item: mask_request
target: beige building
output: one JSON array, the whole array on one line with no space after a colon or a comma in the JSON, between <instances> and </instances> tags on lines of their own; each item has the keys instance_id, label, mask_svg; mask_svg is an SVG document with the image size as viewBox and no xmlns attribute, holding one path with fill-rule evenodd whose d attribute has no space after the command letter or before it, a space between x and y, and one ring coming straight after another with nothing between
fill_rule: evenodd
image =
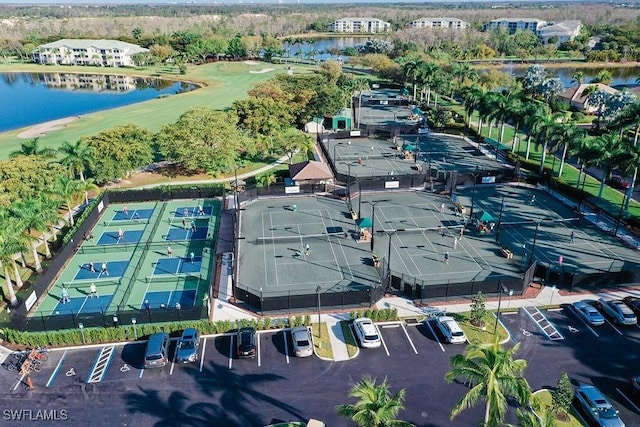
<instances>
[{"instance_id":1,"label":"beige building","mask_svg":"<svg viewBox=\"0 0 640 427\"><path fill-rule=\"evenodd\" d=\"M441 18L422 18L412 21L409 25L415 28L440 28L463 29L468 28L470 24L467 22L454 18L448 18L445 17Z\"/></svg>"},{"instance_id":2,"label":"beige building","mask_svg":"<svg viewBox=\"0 0 640 427\"><path fill-rule=\"evenodd\" d=\"M525 31L531 31L537 34L538 29L548 23L545 21L533 18L499 18L501 19L496 19L484 24L483 28L484 30L505 29L511 34L515 34L518 30Z\"/></svg>"},{"instance_id":3,"label":"beige building","mask_svg":"<svg viewBox=\"0 0 640 427\"><path fill-rule=\"evenodd\" d=\"M343 18L333 22L329 26L329 32L348 33L378 33L391 31L391 23L375 18Z\"/></svg>"},{"instance_id":4,"label":"beige building","mask_svg":"<svg viewBox=\"0 0 640 427\"><path fill-rule=\"evenodd\" d=\"M571 107L575 108L584 112L592 114L596 112L598 106L593 106L589 104L588 99L584 92L588 87L596 86L598 91L609 93L613 95L621 92L605 84L597 83L593 83L591 84L582 84L567 89L559 94L558 98L563 101L569 103Z\"/></svg>"},{"instance_id":5,"label":"beige building","mask_svg":"<svg viewBox=\"0 0 640 427\"><path fill-rule=\"evenodd\" d=\"M137 45L116 40L63 39L54 42L41 45L36 48L32 53L32 58L34 62L41 64L86 65L108 66L113 67L131 66L135 65L133 59L134 54L148 52L148 50Z\"/></svg>"},{"instance_id":6,"label":"beige building","mask_svg":"<svg viewBox=\"0 0 640 427\"><path fill-rule=\"evenodd\" d=\"M538 29L537 34L541 43L545 45L549 44L550 39L555 38L555 44L557 45L574 40L580 33L582 26L581 22L577 20L567 20L543 26Z\"/></svg>"}]
</instances>

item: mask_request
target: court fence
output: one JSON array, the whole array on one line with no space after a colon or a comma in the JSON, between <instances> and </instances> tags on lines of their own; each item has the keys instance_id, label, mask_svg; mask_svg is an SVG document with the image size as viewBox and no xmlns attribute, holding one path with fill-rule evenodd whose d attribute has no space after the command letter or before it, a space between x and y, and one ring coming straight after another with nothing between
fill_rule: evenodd
<instances>
[{"instance_id":1,"label":"court fence","mask_svg":"<svg viewBox=\"0 0 640 427\"><path fill-rule=\"evenodd\" d=\"M584 291L592 291L610 288L619 288L640 282L640 266L636 263L612 260L611 268L606 270L585 272L568 265L559 265L556 263L545 263L539 261L535 263L535 276L539 278L547 285L551 285L571 291L577 290Z\"/></svg>"},{"instance_id":2,"label":"court fence","mask_svg":"<svg viewBox=\"0 0 640 427\"><path fill-rule=\"evenodd\" d=\"M47 297L49 289L81 247L82 241L91 235L91 231L100 219L105 208L112 203L121 203L160 200L219 197L224 194L224 187L218 184L183 187L162 187L145 189L117 190L103 192L85 208L90 210L88 214L83 213L84 221L77 225L73 234L49 262L48 266L38 277L33 285L32 290L26 298L20 298L17 305L9 312L11 328L18 330L37 331L71 328L76 328L80 322L86 327L97 326L112 326L114 316L127 323L132 317L140 318L140 311L117 309L95 313L75 313L47 315L42 313L30 314L29 309L39 306L42 299ZM186 320L199 319L208 314L197 306L193 309L148 309L144 314L155 322L174 321L182 317ZM215 247L215 239L211 244ZM130 293L130 285L127 290Z\"/></svg>"}]
</instances>

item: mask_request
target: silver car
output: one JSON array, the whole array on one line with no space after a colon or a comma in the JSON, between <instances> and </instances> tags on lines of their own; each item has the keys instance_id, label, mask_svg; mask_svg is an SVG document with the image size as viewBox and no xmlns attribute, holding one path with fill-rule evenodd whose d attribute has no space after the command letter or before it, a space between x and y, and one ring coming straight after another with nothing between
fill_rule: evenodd
<instances>
[{"instance_id":1,"label":"silver car","mask_svg":"<svg viewBox=\"0 0 640 427\"><path fill-rule=\"evenodd\" d=\"M295 327L291 330L291 334L293 343L294 352L297 357L307 357L313 355L313 342L308 328L303 326Z\"/></svg>"},{"instance_id":2,"label":"silver car","mask_svg":"<svg viewBox=\"0 0 640 427\"><path fill-rule=\"evenodd\" d=\"M625 427L624 422L619 418L618 410L614 408L607 398L596 387L589 385L581 385L576 389L575 396L577 402L579 403L587 417L595 424L602 427Z\"/></svg>"},{"instance_id":3,"label":"silver car","mask_svg":"<svg viewBox=\"0 0 640 427\"><path fill-rule=\"evenodd\" d=\"M600 308L608 315L613 318L616 323L620 325L633 325L637 324L637 320L636 316L630 308L620 300L616 300L605 298L601 298L599 301Z\"/></svg>"},{"instance_id":4,"label":"silver car","mask_svg":"<svg viewBox=\"0 0 640 427\"><path fill-rule=\"evenodd\" d=\"M605 320L601 313L587 300L581 300L583 301L578 301L572 304L573 308L579 317L581 317L584 321L590 325L594 326L598 326L604 324Z\"/></svg>"},{"instance_id":5,"label":"silver car","mask_svg":"<svg viewBox=\"0 0 640 427\"><path fill-rule=\"evenodd\" d=\"M195 362L198 356L199 340L199 336L198 331L194 328L189 328L184 330L178 343L176 349L176 363L188 363Z\"/></svg>"}]
</instances>

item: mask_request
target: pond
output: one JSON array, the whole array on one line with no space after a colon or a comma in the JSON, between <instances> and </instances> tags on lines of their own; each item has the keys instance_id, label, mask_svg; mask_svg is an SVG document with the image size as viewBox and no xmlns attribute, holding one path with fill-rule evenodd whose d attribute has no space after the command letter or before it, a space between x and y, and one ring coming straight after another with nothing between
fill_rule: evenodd
<instances>
[{"instance_id":1,"label":"pond","mask_svg":"<svg viewBox=\"0 0 640 427\"><path fill-rule=\"evenodd\" d=\"M294 57L301 57L305 59L312 59L317 61L334 60L339 60L344 62L348 61L348 57L341 55L328 53L332 52L336 53L350 47L354 47L358 44L363 44L372 37L355 37L330 37L314 39L300 39L302 43L291 44L287 43L283 43L283 49L285 52L285 56Z\"/></svg>"},{"instance_id":2,"label":"pond","mask_svg":"<svg viewBox=\"0 0 640 427\"><path fill-rule=\"evenodd\" d=\"M577 85L573 81L573 75L580 71L584 73L586 77L584 83L589 83L600 72L606 69L611 73L612 79L611 86L633 86L637 85L636 81L640 76L640 68L634 67L591 68L571 67L565 67L561 68L546 68L549 75L558 77L566 88ZM500 71L509 74L520 77L525 74L527 68L517 68L511 65L500 68Z\"/></svg>"},{"instance_id":3,"label":"pond","mask_svg":"<svg viewBox=\"0 0 640 427\"><path fill-rule=\"evenodd\" d=\"M136 76L63 73L0 73L0 132L24 127L44 122L128 105L164 96L168 96L190 91L198 88L194 84L147 77Z\"/></svg>"}]
</instances>

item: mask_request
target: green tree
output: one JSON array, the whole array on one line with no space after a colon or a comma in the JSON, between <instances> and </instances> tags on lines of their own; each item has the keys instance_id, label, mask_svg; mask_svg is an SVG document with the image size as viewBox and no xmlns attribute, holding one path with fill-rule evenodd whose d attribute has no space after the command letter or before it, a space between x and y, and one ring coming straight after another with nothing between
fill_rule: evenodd
<instances>
[{"instance_id":1,"label":"green tree","mask_svg":"<svg viewBox=\"0 0 640 427\"><path fill-rule=\"evenodd\" d=\"M39 156L47 158L51 158L55 156L56 153L55 150L47 148L40 148L40 142L39 137L36 137L25 142L21 143L20 150L14 151L9 154L9 158L14 158L20 156Z\"/></svg>"},{"instance_id":2,"label":"green tree","mask_svg":"<svg viewBox=\"0 0 640 427\"><path fill-rule=\"evenodd\" d=\"M58 149L59 153L63 154L63 158L60 161L61 164L67 167L71 176L78 175L81 181L85 181L85 171L93 166L93 154L87 145L84 140L77 140L73 145L65 140Z\"/></svg>"},{"instance_id":3,"label":"green tree","mask_svg":"<svg viewBox=\"0 0 640 427\"><path fill-rule=\"evenodd\" d=\"M447 382L452 382L457 379L461 379L470 385L470 390L452 407L451 420L464 410L484 401L485 405L484 425L489 427L502 425L508 405L508 399L515 399L520 405L525 406L529 404L531 396L531 390L526 380L521 376L528 363L523 359L513 359L520 346L520 342L510 349L504 349L497 339L493 343L469 344L466 348L464 354L455 355L451 359L452 369L446 373L445 378Z\"/></svg>"},{"instance_id":4,"label":"green tree","mask_svg":"<svg viewBox=\"0 0 640 427\"><path fill-rule=\"evenodd\" d=\"M43 195L36 198L32 198L22 201L16 201L10 206L9 210L13 216L20 219L22 225L27 230L25 235L30 242L36 273L42 271L40 259L37 249L41 243L41 237L42 233L48 231L52 222L57 219L57 214L50 209L46 199ZM45 256L50 257L50 251L47 240L42 238L45 248ZM34 235L31 231L38 232Z\"/></svg>"},{"instance_id":5,"label":"green tree","mask_svg":"<svg viewBox=\"0 0 640 427\"><path fill-rule=\"evenodd\" d=\"M288 105L273 99L265 97L250 97L246 99L235 101L230 109L237 117L238 126L246 131L252 136L263 135L271 135L293 126L293 117L290 113L290 109Z\"/></svg>"},{"instance_id":6,"label":"green tree","mask_svg":"<svg viewBox=\"0 0 640 427\"><path fill-rule=\"evenodd\" d=\"M50 194L66 208L70 225L73 226L74 224L73 208L75 204L76 199L81 193L79 182L72 178L65 175L57 176L53 182L50 189Z\"/></svg>"},{"instance_id":7,"label":"green tree","mask_svg":"<svg viewBox=\"0 0 640 427\"><path fill-rule=\"evenodd\" d=\"M566 418L568 412L572 402L574 394L571 382L566 372L563 372L557 382L556 389L551 392L552 400L552 411L557 414L557 417Z\"/></svg>"},{"instance_id":8,"label":"green tree","mask_svg":"<svg viewBox=\"0 0 640 427\"><path fill-rule=\"evenodd\" d=\"M376 384L376 380L369 377L365 377L352 387L349 396L360 399L354 404L344 404L336 406L338 414L351 420L358 426L363 427L396 427L411 426L411 424L406 422L395 419L398 413L404 408L405 390L402 389L392 396L386 378L380 385Z\"/></svg>"},{"instance_id":9,"label":"green tree","mask_svg":"<svg viewBox=\"0 0 640 427\"><path fill-rule=\"evenodd\" d=\"M266 186L268 190L269 189L271 185L275 183L276 181L276 176L274 172L273 171L269 171L269 172L264 173L256 177L256 181L262 186L264 187Z\"/></svg>"},{"instance_id":10,"label":"green tree","mask_svg":"<svg viewBox=\"0 0 640 427\"><path fill-rule=\"evenodd\" d=\"M486 306L486 298L483 293L480 291L472 298L472 302L470 306L470 320L472 324L478 327L484 327L484 319L487 313Z\"/></svg>"},{"instance_id":11,"label":"green tree","mask_svg":"<svg viewBox=\"0 0 640 427\"><path fill-rule=\"evenodd\" d=\"M101 183L126 177L132 172L143 166L150 164L153 160L152 143L152 134L149 130L130 124L112 128L83 139L91 151L93 163L89 169L97 182Z\"/></svg>"},{"instance_id":12,"label":"green tree","mask_svg":"<svg viewBox=\"0 0 640 427\"><path fill-rule=\"evenodd\" d=\"M289 158L289 164L292 164L293 158L296 153L301 152L305 153L309 159L309 153L312 152L315 143L312 137L305 133L296 129L290 128L279 134L276 138L275 148L278 153L285 153Z\"/></svg>"},{"instance_id":13,"label":"green tree","mask_svg":"<svg viewBox=\"0 0 640 427\"><path fill-rule=\"evenodd\" d=\"M5 294L8 298L11 306L15 306L18 302L11 278L11 274L10 270L13 269L14 277L18 288L22 286L22 281L16 264L14 259L17 254L27 249L22 236L24 229L19 219L11 215L8 210L0 210L0 221L3 225L0 229L0 263L3 267L6 287L8 292Z\"/></svg>"},{"instance_id":14,"label":"green tree","mask_svg":"<svg viewBox=\"0 0 640 427\"><path fill-rule=\"evenodd\" d=\"M520 427L554 427L557 425L554 413L545 405L540 400L535 393L532 397L531 405L526 409L522 408L518 408L516 412Z\"/></svg>"}]
</instances>

